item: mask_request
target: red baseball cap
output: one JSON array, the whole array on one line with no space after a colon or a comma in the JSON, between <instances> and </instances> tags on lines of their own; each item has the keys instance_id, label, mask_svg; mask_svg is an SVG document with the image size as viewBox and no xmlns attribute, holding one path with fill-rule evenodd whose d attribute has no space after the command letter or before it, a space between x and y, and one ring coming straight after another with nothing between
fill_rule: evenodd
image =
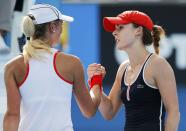
<instances>
[{"instance_id":1,"label":"red baseball cap","mask_svg":"<svg viewBox=\"0 0 186 131\"><path fill-rule=\"evenodd\" d=\"M115 29L115 25L120 24L125 24L134 23L141 26L145 27L151 31L152 31L154 25L150 17L146 14L142 12L134 10L130 10L132 11L125 11L118 15L119 16L113 17L104 17L103 22L104 29L109 32L113 32Z\"/></svg>"}]
</instances>

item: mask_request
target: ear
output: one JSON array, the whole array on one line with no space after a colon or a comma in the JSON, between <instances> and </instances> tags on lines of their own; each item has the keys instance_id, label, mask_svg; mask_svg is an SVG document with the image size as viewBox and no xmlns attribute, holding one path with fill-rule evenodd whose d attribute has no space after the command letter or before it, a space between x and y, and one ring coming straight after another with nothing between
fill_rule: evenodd
<instances>
[{"instance_id":1,"label":"ear","mask_svg":"<svg viewBox=\"0 0 186 131\"><path fill-rule=\"evenodd\" d=\"M142 26L138 26L135 30L136 37L137 36L142 36L143 32L143 27Z\"/></svg>"},{"instance_id":2,"label":"ear","mask_svg":"<svg viewBox=\"0 0 186 131\"><path fill-rule=\"evenodd\" d=\"M56 31L56 24L54 22L50 22L52 23L49 23L49 31L53 33Z\"/></svg>"}]
</instances>

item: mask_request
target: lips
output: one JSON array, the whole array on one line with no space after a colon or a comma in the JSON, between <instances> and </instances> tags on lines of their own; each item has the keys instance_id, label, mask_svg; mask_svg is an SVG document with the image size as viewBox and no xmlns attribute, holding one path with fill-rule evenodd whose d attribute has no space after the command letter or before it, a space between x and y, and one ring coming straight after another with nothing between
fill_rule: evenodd
<instances>
[{"instance_id":1,"label":"lips","mask_svg":"<svg viewBox=\"0 0 186 131\"><path fill-rule=\"evenodd\" d=\"M119 40L116 36L115 38L115 42L118 43L119 41Z\"/></svg>"}]
</instances>

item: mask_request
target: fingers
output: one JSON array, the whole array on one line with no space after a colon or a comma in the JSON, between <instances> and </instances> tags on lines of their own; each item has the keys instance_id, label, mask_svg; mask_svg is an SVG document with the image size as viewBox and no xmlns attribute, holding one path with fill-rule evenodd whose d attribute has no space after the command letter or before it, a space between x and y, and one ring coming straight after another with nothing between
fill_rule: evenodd
<instances>
[{"instance_id":1,"label":"fingers","mask_svg":"<svg viewBox=\"0 0 186 131\"><path fill-rule=\"evenodd\" d=\"M89 71L99 71L100 69L98 68L101 68L101 64L98 64L94 63L94 64L89 65L87 69Z\"/></svg>"},{"instance_id":2,"label":"fingers","mask_svg":"<svg viewBox=\"0 0 186 131\"><path fill-rule=\"evenodd\" d=\"M99 72L99 68L101 68L101 64L93 63L94 64L90 64L87 69L87 73L89 78L91 79L92 76L98 74L101 74L101 72ZM95 73L96 73L97 74L95 74Z\"/></svg>"},{"instance_id":3,"label":"fingers","mask_svg":"<svg viewBox=\"0 0 186 131\"><path fill-rule=\"evenodd\" d=\"M101 66L101 72L103 79L105 77L106 73L105 67Z\"/></svg>"},{"instance_id":4,"label":"fingers","mask_svg":"<svg viewBox=\"0 0 186 131\"><path fill-rule=\"evenodd\" d=\"M93 63L94 64L90 64L87 69L87 73L89 78L90 78L94 75L98 75L102 74L103 78L104 77L106 73L105 69L101 64Z\"/></svg>"},{"instance_id":5,"label":"fingers","mask_svg":"<svg viewBox=\"0 0 186 131\"><path fill-rule=\"evenodd\" d=\"M92 63L94 64L91 64L88 66L88 70L92 71L93 69L94 71L97 70L99 68L101 68L101 64L100 64Z\"/></svg>"}]
</instances>

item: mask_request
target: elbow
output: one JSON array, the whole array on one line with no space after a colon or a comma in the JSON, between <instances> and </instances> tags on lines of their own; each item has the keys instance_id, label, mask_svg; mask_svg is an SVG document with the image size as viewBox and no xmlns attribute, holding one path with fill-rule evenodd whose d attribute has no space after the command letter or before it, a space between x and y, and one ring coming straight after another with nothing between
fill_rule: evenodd
<instances>
[{"instance_id":1,"label":"elbow","mask_svg":"<svg viewBox=\"0 0 186 131\"><path fill-rule=\"evenodd\" d=\"M111 116L107 117L109 116L103 118L108 121L109 121L113 119L113 117L109 117Z\"/></svg>"},{"instance_id":2,"label":"elbow","mask_svg":"<svg viewBox=\"0 0 186 131\"><path fill-rule=\"evenodd\" d=\"M13 111L15 112L12 111L6 111L5 116L9 117L13 116L11 117L20 117L20 113L18 112Z\"/></svg>"},{"instance_id":3,"label":"elbow","mask_svg":"<svg viewBox=\"0 0 186 131\"><path fill-rule=\"evenodd\" d=\"M4 118L5 119L18 120L20 119L20 114L18 113L14 113L6 112Z\"/></svg>"},{"instance_id":4,"label":"elbow","mask_svg":"<svg viewBox=\"0 0 186 131\"><path fill-rule=\"evenodd\" d=\"M106 109L99 107L99 110L104 119L109 121L112 120L115 115L115 113L114 113L112 108L108 108Z\"/></svg>"},{"instance_id":5,"label":"elbow","mask_svg":"<svg viewBox=\"0 0 186 131\"><path fill-rule=\"evenodd\" d=\"M180 118L180 111L178 110L174 112L177 117Z\"/></svg>"},{"instance_id":6,"label":"elbow","mask_svg":"<svg viewBox=\"0 0 186 131\"><path fill-rule=\"evenodd\" d=\"M180 114L179 109L176 113L175 111L175 116L179 122L180 118Z\"/></svg>"},{"instance_id":7,"label":"elbow","mask_svg":"<svg viewBox=\"0 0 186 131\"><path fill-rule=\"evenodd\" d=\"M92 118L96 113L96 111L88 111L90 112L82 113L84 114L82 115L88 119Z\"/></svg>"},{"instance_id":8,"label":"elbow","mask_svg":"<svg viewBox=\"0 0 186 131\"><path fill-rule=\"evenodd\" d=\"M93 118L92 117L96 114L88 114L84 115L87 119Z\"/></svg>"},{"instance_id":9,"label":"elbow","mask_svg":"<svg viewBox=\"0 0 186 131\"><path fill-rule=\"evenodd\" d=\"M172 116L175 120L179 121L180 119L180 112L178 108L174 108L176 109L169 110L167 111L168 117L169 115Z\"/></svg>"},{"instance_id":10,"label":"elbow","mask_svg":"<svg viewBox=\"0 0 186 131\"><path fill-rule=\"evenodd\" d=\"M175 111L173 117L178 123L180 120L180 112L178 111L176 113Z\"/></svg>"},{"instance_id":11,"label":"elbow","mask_svg":"<svg viewBox=\"0 0 186 131\"><path fill-rule=\"evenodd\" d=\"M104 114L102 113L103 118L108 121L112 120L114 116L115 115L110 114L112 113L106 114Z\"/></svg>"},{"instance_id":12,"label":"elbow","mask_svg":"<svg viewBox=\"0 0 186 131\"><path fill-rule=\"evenodd\" d=\"M20 115L16 113L10 113L6 112L4 116L3 122L3 126L6 127L8 127L10 123L14 123L15 124L19 123L20 117Z\"/></svg>"},{"instance_id":13,"label":"elbow","mask_svg":"<svg viewBox=\"0 0 186 131\"><path fill-rule=\"evenodd\" d=\"M82 114L88 119L92 118L96 113L96 111L95 112L91 112L84 114L86 113ZM112 120L113 118L113 116L111 115L103 115L103 118L108 121Z\"/></svg>"}]
</instances>

